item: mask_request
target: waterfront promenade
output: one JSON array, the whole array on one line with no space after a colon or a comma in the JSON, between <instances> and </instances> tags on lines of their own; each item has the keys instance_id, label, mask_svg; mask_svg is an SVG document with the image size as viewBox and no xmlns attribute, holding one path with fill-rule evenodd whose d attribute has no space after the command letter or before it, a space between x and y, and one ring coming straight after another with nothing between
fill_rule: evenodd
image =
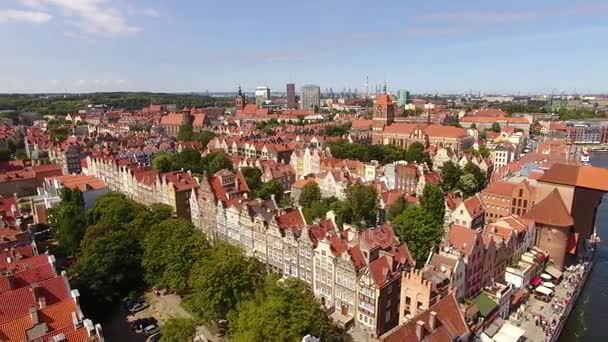
<instances>
[{"instance_id":1,"label":"waterfront promenade","mask_svg":"<svg viewBox=\"0 0 608 342\"><path fill-rule=\"evenodd\" d=\"M524 329L527 340L536 342L545 341L553 341L558 337L554 334L559 334L561 329L560 323L568 317L564 317L570 312L565 312L571 300L576 300L575 291L580 290L579 286L585 286L580 282L584 279L585 272L590 265L587 262L571 266L564 271L561 283L555 286L552 301L546 302L536 299L531 293L525 304L525 309L518 315L512 314L509 320L510 323Z\"/></svg>"}]
</instances>

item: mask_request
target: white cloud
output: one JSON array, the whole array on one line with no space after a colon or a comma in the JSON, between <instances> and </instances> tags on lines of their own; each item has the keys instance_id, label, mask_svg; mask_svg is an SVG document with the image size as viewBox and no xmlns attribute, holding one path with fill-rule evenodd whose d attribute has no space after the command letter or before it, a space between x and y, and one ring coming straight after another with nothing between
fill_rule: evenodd
<instances>
[{"instance_id":1,"label":"white cloud","mask_svg":"<svg viewBox=\"0 0 608 342\"><path fill-rule=\"evenodd\" d=\"M38 24L43 24L51 20L52 16L46 12L36 11L9 10L8 10L0 10L0 23L11 22L24 22Z\"/></svg>"},{"instance_id":2,"label":"white cloud","mask_svg":"<svg viewBox=\"0 0 608 342\"><path fill-rule=\"evenodd\" d=\"M58 10L58 14L67 18L75 25L81 33L85 33L91 35L103 35L108 36L130 34L139 32L141 29L128 23L125 15L119 8L114 6L110 0L20 0L22 4L28 7L39 10L52 8Z\"/></svg>"},{"instance_id":3,"label":"white cloud","mask_svg":"<svg viewBox=\"0 0 608 342\"><path fill-rule=\"evenodd\" d=\"M155 9L151 8L149 8L142 11L143 16L144 15L153 18L158 18L161 16L159 11Z\"/></svg>"}]
</instances>

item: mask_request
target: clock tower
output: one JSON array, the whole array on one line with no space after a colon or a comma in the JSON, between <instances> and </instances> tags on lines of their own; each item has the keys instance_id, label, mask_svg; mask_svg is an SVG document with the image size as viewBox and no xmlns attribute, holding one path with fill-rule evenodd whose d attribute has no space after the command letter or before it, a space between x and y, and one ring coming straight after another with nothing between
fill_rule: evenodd
<instances>
[{"instance_id":1,"label":"clock tower","mask_svg":"<svg viewBox=\"0 0 608 342\"><path fill-rule=\"evenodd\" d=\"M374 105L373 116L372 143L375 144L383 144L383 136L382 134L385 127L391 125L394 120L394 103L391 98L386 92L386 85L384 88L384 93L376 101Z\"/></svg>"}]
</instances>

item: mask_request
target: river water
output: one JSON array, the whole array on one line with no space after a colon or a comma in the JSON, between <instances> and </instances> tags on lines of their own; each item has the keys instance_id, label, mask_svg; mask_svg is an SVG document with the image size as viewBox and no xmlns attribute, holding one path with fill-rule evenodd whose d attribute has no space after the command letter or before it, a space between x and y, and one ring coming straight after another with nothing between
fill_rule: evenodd
<instances>
[{"instance_id":1,"label":"river water","mask_svg":"<svg viewBox=\"0 0 608 342\"><path fill-rule=\"evenodd\" d=\"M598 249L599 253L595 266L570 316L567 321L561 336L557 342L592 341L608 341L608 194L604 199L598 211L596 222L597 231L602 240ZM601 152L599 153L593 153L591 157L591 164L600 167L608 167L608 153ZM608 182L608 178L604 181Z\"/></svg>"}]
</instances>

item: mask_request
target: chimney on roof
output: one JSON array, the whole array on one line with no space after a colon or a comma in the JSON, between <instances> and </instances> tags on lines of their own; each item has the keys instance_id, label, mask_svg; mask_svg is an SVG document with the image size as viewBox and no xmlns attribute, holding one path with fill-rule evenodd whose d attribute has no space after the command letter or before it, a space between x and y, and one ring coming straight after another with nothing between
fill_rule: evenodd
<instances>
[{"instance_id":1,"label":"chimney on roof","mask_svg":"<svg viewBox=\"0 0 608 342\"><path fill-rule=\"evenodd\" d=\"M416 323L416 333L417 341L419 342L423 340L424 338L424 321L420 320L419 319Z\"/></svg>"},{"instance_id":2,"label":"chimney on roof","mask_svg":"<svg viewBox=\"0 0 608 342\"><path fill-rule=\"evenodd\" d=\"M64 333L60 333L60 334L53 336L50 341L53 342L63 342L67 341L66 337Z\"/></svg>"},{"instance_id":3,"label":"chimney on roof","mask_svg":"<svg viewBox=\"0 0 608 342\"><path fill-rule=\"evenodd\" d=\"M429 317L429 323L430 331L433 332L436 328L437 316L437 312L433 311L431 311Z\"/></svg>"},{"instance_id":4,"label":"chimney on roof","mask_svg":"<svg viewBox=\"0 0 608 342\"><path fill-rule=\"evenodd\" d=\"M32 322L32 326L34 326L40 323L38 313L38 309L35 307L30 307L29 310L30 317Z\"/></svg>"}]
</instances>

